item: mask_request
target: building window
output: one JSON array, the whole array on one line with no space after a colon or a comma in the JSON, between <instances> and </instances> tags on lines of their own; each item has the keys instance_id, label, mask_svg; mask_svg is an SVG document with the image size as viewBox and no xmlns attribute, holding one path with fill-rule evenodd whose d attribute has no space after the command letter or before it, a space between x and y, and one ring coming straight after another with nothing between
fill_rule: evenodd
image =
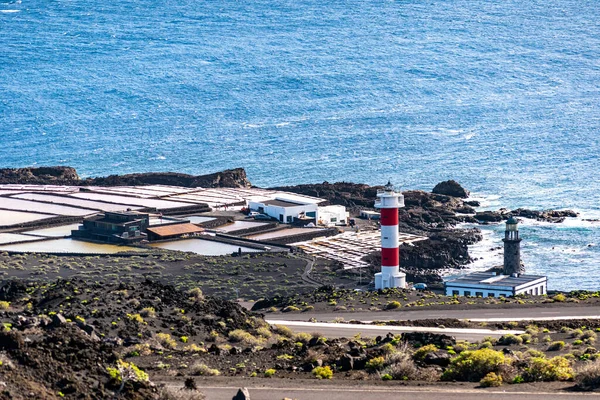
<instances>
[{"instance_id":1,"label":"building window","mask_svg":"<svg viewBox=\"0 0 600 400\"><path fill-rule=\"evenodd\" d=\"M312 218L316 218L316 212L314 211L308 211L310 212L306 212L306 216Z\"/></svg>"},{"instance_id":2,"label":"building window","mask_svg":"<svg viewBox=\"0 0 600 400\"><path fill-rule=\"evenodd\" d=\"M331 220L332 224L333 223L337 222L337 218L336 217L332 217Z\"/></svg>"},{"instance_id":3,"label":"building window","mask_svg":"<svg viewBox=\"0 0 600 400\"><path fill-rule=\"evenodd\" d=\"M264 215L264 207L258 207L258 211L259 213L263 213Z\"/></svg>"},{"instance_id":4,"label":"building window","mask_svg":"<svg viewBox=\"0 0 600 400\"><path fill-rule=\"evenodd\" d=\"M488 297L492 297L491 298L495 297L495 294L493 292L489 292L488 295Z\"/></svg>"},{"instance_id":5,"label":"building window","mask_svg":"<svg viewBox=\"0 0 600 400\"><path fill-rule=\"evenodd\" d=\"M539 289L537 286L535 289L535 294L537 297Z\"/></svg>"},{"instance_id":6,"label":"building window","mask_svg":"<svg viewBox=\"0 0 600 400\"><path fill-rule=\"evenodd\" d=\"M292 221L292 216L287 216L286 219L287 223L291 223Z\"/></svg>"},{"instance_id":7,"label":"building window","mask_svg":"<svg viewBox=\"0 0 600 400\"><path fill-rule=\"evenodd\" d=\"M471 292L469 291L464 291L464 296L471 296Z\"/></svg>"},{"instance_id":8,"label":"building window","mask_svg":"<svg viewBox=\"0 0 600 400\"><path fill-rule=\"evenodd\" d=\"M453 290L452 293L453 296L459 296L460 294L459 290Z\"/></svg>"},{"instance_id":9,"label":"building window","mask_svg":"<svg viewBox=\"0 0 600 400\"><path fill-rule=\"evenodd\" d=\"M483 297L483 292L476 292L475 295L477 297Z\"/></svg>"}]
</instances>

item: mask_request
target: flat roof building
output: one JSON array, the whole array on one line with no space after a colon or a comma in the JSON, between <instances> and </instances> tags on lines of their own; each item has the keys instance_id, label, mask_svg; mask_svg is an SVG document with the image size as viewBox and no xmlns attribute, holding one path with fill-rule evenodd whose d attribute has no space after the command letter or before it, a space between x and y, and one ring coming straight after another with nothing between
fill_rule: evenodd
<instances>
[{"instance_id":1,"label":"flat roof building","mask_svg":"<svg viewBox=\"0 0 600 400\"><path fill-rule=\"evenodd\" d=\"M124 244L136 242L143 240L147 237L145 232L149 224L150 215L147 213L143 213L132 211L124 212L107 212L84 219L83 224L76 230L72 230L72 237L103 242Z\"/></svg>"},{"instance_id":2,"label":"flat roof building","mask_svg":"<svg viewBox=\"0 0 600 400\"><path fill-rule=\"evenodd\" d=\"M449 281L445 282L445 295L450 296L497 297L503 296L507 297L521 294L542 295L547 293L547 277L535 275L498 275L493 272L474 272Z\"/></svg>"}]
</instances>

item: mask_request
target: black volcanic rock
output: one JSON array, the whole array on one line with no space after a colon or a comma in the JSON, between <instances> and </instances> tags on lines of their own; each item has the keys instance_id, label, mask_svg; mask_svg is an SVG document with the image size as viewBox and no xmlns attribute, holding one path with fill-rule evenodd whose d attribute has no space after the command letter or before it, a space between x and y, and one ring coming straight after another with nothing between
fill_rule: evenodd
<instances>
[{"instance_id":1,"label":"black volcanic rock","mask_svg":"<svg viewBox=\"0 0 600 400\"><path fill-rule=\"evenodd\" d=\"M538 211L519 208L510 212L513 216L534 219L541 221L556 223L562 222L568 217L577 217L578 215L575 211L571 210L559 210L561 211L553 210Z\"/></svg>"},{"instance_id":2,"label":"black volcanic rock","mask_svg":"<svg viewBox=\"0 0 600 400\"><path fill-rule=\"evenodd\" d=\"M207 188L222 187L251 187L250 183L243 168L232 169L205 175L196 176L192 175L170 172L145 173L122 175L114 175L103 177L80 179L75 169L71 167L57 166L53 167L26 168L14 169L0 169L0 184L28 184L51 185L94 186L131 186L154 185L166 185L188 187L203 187Z\"/></svg>"},{"instance_id":3,"label":"black volcanic rock","mask_svg":"<svg viewBox=\"0 0 600 400\"><path fill-rule=\"evenodd\" d=\"M131 186L154 185L167 185L187 187L203 187L207 188L222 187L250 187L251 185L247 178L244 168L238 168L210 174L198 176L171 172L153 173L145 173L122 175L113 175L106 177L94 178L86 180L86 185L101 186Z\"/></svg>"},{"instance_id":4,"label":"black volcanic rock","mask_svg":"<svg viewBox=\"0 0 600 400\"><path fill-rule=\"evenodd\" d=\"M475 219L476 219L480 222L500 222L506 219L508 219L508 215L505 216L504 214L498 211L484 211L482 212L477 212L475 215Z\"/></svg>"},{"instance_id":5,"label":"black volcanic rock","mask_svg":"<svg viewBox=\"0 0 600 400\"><path fill-rule=\"evenodd\" d=\"M0 184L56 184L60 185L64 184L68 185L75 184L72 182L78 182L80 179L75 169L71 167L63 166L52 166L48 167L25 168L11 169L0 169Z\"/></svg>"},{"instance_id":6,"label":"black volcanic rock","mask_svg":"<svg viewBox=\"0 0 600 400\"><path fill-rule=\"evenodd\" d=\"M367 208L372 208L376 199L377 190L384 188L381 186L371 186L364 184L360 184L345 182L340 182L334 183L324 182L319 184L304 184L293 186L274 187L269 189L286 191L326 199L330 204L337 205L342 205L350 209Z\"/></svg>"},{"instance_id":7,"label":"black volcanic rock","mask_svg":"<svg viewBox=\"0 0 600 400\"><path fill-rule=\"evenodd\" d=\"M462 198L467 198L470 192L465 189L457 182L453 180L447 180L449 181L440 182L433 188L432 193Z\"/></svg>"}]
</instances>

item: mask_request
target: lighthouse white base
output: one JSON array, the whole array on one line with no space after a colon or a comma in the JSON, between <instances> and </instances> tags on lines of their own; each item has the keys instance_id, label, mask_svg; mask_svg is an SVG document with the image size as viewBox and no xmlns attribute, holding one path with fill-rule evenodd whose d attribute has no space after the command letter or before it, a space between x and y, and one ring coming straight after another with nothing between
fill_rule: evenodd
<instances>
[{"instance_id":1,"label":"lighthouse white base","mask_svg":"<svg viewBox=\"0 0 600 400\"><path fill-rule=\"evenodd\" d=\"M402 273L397 268L390 270L384 270L381 272L375 274L375 289L398 288L406 288L406 274Z\"/></svg>"}]
</instances>

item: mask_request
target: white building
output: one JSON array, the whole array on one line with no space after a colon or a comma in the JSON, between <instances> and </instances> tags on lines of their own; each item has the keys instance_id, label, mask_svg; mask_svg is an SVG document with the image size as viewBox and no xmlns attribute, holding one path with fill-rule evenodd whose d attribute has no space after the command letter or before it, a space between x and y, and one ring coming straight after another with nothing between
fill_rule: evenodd
<instances>
[{"instance_id":1,"label":"white building","mask_svg":"<svg viewBox=\"0 0 600 400\"><path fill-rule=\"evenodd\" d=\"M328 225L345 224L348 222L349 214L344 206L337 205L323 206L318 206L327 200L306 196L283 193L278 193L269 198L254 198L249 200L248 205L249 209L269 216L276 219L282 223L292 223L296 219L310 219L321 225Z\"/></svg>"},{"instance_id":2,"label":"white building","mask_svg":"<svg viewBox=\"0 0 600 400\"><path fill-rule=\"evenodd\" d=\"M360 213L360 218L371 220L378 220L381 218L381 214L379 212L368 210L361 210Z\"/></svg>"},{"instance_id":3,"label":"white building","mask_svg":"<svg viewBox=\"0 0 600 400\"><path fill-rule=\"evenodd\" d=\"M522 294L540 295L547 294L547 277L534 275L498 275L493 272L474 272L446 282L445 283L445 292L447 296L499 297L502 296L507 297Z\"/></svg>"},{"instance_id":4,"label":"white building","mask_svg":"<svg viewBox=\"0 0 600 400\"><path fill-rule=\"evenodd\" d=\"M265 214L277 220L282 223L292 223L294 219L305 215L308 218L317 218L318 205L313 203L307 203L303 204L280 198L273 199L256 201L250 201L249 206L250 210Z\"/></svg>"},{"instance_id":5,"label":"white building","mask_svg":"<svg viewBox=\"0 0 600 400\"><path fill-rule=\"evenodd\" d=\"M349 212L347 212L345 207L340 205L330 205L326 206L318 207L317 214L317 225L324 225L328 226L333 225L347 225L349 217Z\"/></svg>"}]
</instances>

